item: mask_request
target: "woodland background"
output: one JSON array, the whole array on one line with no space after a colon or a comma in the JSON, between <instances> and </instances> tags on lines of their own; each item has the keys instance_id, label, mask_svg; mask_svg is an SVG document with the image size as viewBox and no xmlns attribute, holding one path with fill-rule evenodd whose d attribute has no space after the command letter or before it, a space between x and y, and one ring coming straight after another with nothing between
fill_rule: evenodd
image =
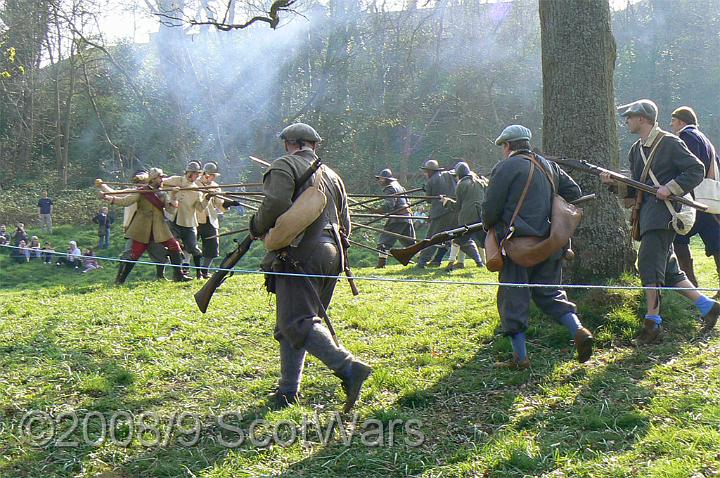
<instances>
[{"instance_id":1,"label":"woodland background","mask_svg":"<svg viewBox=\"0 0 720 478\"><path fill-rule=\"evenodd\" d=\"M147 43L111 42L92 32L102 5L95 0L7 0L0 3L0 42L3 54L0 71L0 189L48 188L57 196L62 190L87 188L95 178L125 178L139 167L159 166L175 174L191 159L219 162L225 182L260 178L261 168L247 160L248 153L269 159L282 153L276 135L288 122L303 121L314 125L324 139L321 155L342 173L351 191L370 191L376 187L372 174L387 166L412 185L421 182L418 167L430 157L449 168L462 159L487 174L500 156L492 141L506 124L521 123L534 130L534 143L541 146L543 108L540 32L537 3L524 1L485 3L452 0L393 9L385 1L332 0L322 5L307 1L296 14L287 13L275 31L262 22L243 30L223 32L209 26L189 28L167 20ZM702 128L717 145L720 140L720 81L720 0L646 0L614 9L611 25L617 45L615 93L618 104L645 97L659 104L661 125L668 127L670 111L681 104L696 108ZM619 127L621 164L631 138ZM165 11L164 0L146 3L157 12Z\"/></svg>"}]
</instances>

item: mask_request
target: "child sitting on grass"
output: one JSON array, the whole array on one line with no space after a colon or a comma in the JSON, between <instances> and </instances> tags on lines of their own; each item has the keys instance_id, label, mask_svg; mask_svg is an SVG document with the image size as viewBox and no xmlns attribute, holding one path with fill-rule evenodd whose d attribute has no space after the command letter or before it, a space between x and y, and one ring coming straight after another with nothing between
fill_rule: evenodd
<instances>
[{"instance_id":1,"label":"child sitting on grass","mask_svg":"<svg viewBox=\"0 0 720 478\"><path fill-rule=\"evenodd\" d=\"M94 256L94 251L91 249L87 249L83 255L85 256L82 260L84 271L83 269L82 273L86 273L95 269L103 268L98 263L96 258Z\"/></svg>"}]
</instances>

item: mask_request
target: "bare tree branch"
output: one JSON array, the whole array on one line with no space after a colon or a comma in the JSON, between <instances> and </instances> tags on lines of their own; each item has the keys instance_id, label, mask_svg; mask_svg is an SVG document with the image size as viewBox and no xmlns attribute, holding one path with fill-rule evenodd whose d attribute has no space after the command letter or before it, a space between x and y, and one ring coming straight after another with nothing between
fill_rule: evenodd
<instances>
[{"instance_id":1,"label":"bare tree branch","mask_svg":"<svg viewBox=\"0 0 720 478\"><path fill-rule=\"evenodd\" d=\"M227 31L246 28L257 22L263 22L268 23L271 28L275 29L279 23L280 19L280 12L292 12L292 6L299 0L275 0L266 15L257 15L242 23L227 23L227 19L232 5L232 1L228 1L227 8L222 20L218 20L211 18L207 20L199 20L185 16L177 12L154 12L152 13L160 18L160 23L166 26L175 27L185 24L193 26L213 26L222 31Z\"/></svg>"}]
</instances>

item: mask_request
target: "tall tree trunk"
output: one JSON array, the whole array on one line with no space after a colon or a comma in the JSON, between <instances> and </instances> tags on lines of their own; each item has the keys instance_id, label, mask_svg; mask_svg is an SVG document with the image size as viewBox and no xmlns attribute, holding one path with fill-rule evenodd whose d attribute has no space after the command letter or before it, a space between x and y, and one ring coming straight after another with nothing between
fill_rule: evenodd
<instances>
[{"instance_id":1,"label":"tall tree trunk","mask_svg":"<svg viewBox=\"0 0 720 478\"><path fill-rule=\"evenodd\" d=\"M539 7L541 26L543 86L543 151L549 154L585 159L602 166L617 170L619 166L614 100L613 76L616 57L616 46L611 30L609 0L540 0ZM572 280L594 282L606 278L619 276L624 272L632 270L635 258L626 218L616 197L600 184L597 177L586 175L577 175L576 179L585 193L596 192L599 200L584 208L584 218L573 242L577 257L571 269Z\"/></svg>"}]
</instances>

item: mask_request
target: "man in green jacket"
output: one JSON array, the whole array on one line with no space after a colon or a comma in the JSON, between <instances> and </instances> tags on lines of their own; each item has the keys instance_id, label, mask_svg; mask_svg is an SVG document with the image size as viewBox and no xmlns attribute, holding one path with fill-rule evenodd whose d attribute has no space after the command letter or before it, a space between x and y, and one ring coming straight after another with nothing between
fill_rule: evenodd
<instances>
[{"instance_id":1,"label":"man in green jacket","mask_svg":"<svg viewBox=\"0 0 720 478\"><path fill-rule=\"evenodd\" d=\"M275 225L277 218L287 211L298 198L313 182L317 175L321 175L322 189L327 199L325 208L318 218L299 234L289 246L277 251L268 251L262 263L262 269L267 272L315 275L322 277L310 277L266 274L266 285L269 291L275 293L277 305L274 338L279 341L281 377L277 391L271 397L272 405L278 409L298 402L299 389L306 352L318 358L340 378L346 394L344 411L348 412L359 397L362 384L371 373L371 367L355 359L350 352L335 343L328 329L323 325L320 317L329 306L344 260L339 231L350 232L350 219L345 188L341 178L325 164L308 180L299 185L300 179L317 157L315 151L321 138L311 126L297 122L285 128L279 136L283 139L286 154L272 162L263 177L264 200L250 220L250 232L253 238L263 237Z\"/></svg>"},{"instance_id":2,"label":"man in green jacket","mask_svg":"<svg viewBox=\"0 0 720 478\"><path fill-rule=\"evenodd\" d=\"M702 322L700 333L705 334L712 330L720 313L720 304L698 292L680 268L673 247L676 232L672 224L673 215L664 201L671 195L682 196L691 191L701 182L705 175L704 166L678 137L660 129L657 123L658 108L651 100L643 99L618 107L618 113L624 117L629 131L640 136L629 151L629 162L633 179L654 185L653 174L660 185L656 195L642 194L639 213L640 247L638 253L638 267L642 285L649 287L669 286L684 289L678 291L693 302L700 313ZM660 308L661 300L659 290L646 288L647 311L642 330L635 340L639 346L658 342L662 335ZM604 184L615 186L619 195L625 198L625 205L629 207L635 204L638 193L636 189L621 187L605 173L601 178ZM679 211L679 204L672 203L675 211ZM646 165L646 161L650 163L649 171Z\"/></svg>"},{"instance_id":3,"label":"man in green jacket","mask_svg":"<svg viewBox=\"0 0 720 478\"><path fill-rule=\"evenodd\" d=\"M458 180L455 192L455 200L444 195L441 201L443 206L457 213L459 225L466 225L481 222L481 207L485 195L484 191L488 180L482 181L478 175L471 171L467 163L460 162L455 165L454 169ZM484 234L465 235L455 240L461 251L468 255L475 262L478 267L485 267L478 250L484 242Z\"/></svg>"},{"instance_id":4,"label":"man in green jacket","mask_svg":"<svg viewBox=\"0 0 720 478\"><path fill-rule=\"evenodd\" d=\"M432 159L426 161L420 169L424 171L427 181L424 187L427 196L454 196L456 183L452 174L440 167L437 161ZM454 228L456 224L456 214L445 208L439 198L430 200L430 208L428 216L429 224L426 239L437 233ZM423 249L420 253L417 268L424 268L428 265L436 267L440 266L443 258L449 248L449 243Z\"/></svg>"}]
</instances>

